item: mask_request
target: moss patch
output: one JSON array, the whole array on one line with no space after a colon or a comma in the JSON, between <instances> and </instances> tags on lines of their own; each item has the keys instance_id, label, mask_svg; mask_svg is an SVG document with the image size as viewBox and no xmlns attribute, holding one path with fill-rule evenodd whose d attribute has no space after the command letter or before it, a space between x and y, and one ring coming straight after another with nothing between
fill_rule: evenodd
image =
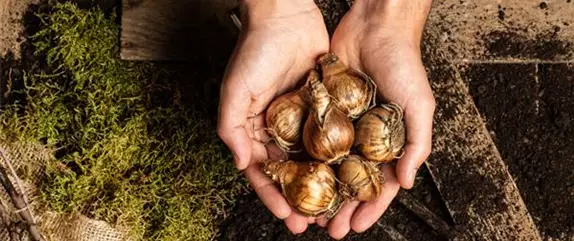
<instances>
[{"instance_id":1,"label":"moss patch","mask_svg":"<svg viewBox=\"0 0 574 241\"><path fill-rule=\"evenodd\" d=\"M128 226L133 237L152 240L209 240L216 234L216 222L232 207L235 195L244 184L235 170L227 150L217 137L214 124L206 112L198 108L178 104L178 91L168 70L146 62L126 62L118 59L118 28L115 15L107 16L98 9L83 10L70 3L55 4L49 14L38 15L42 20L41 29L32 39L38 55L45 57L49 71L24 74L26 101L3 107L0 117L0 141L12 142L22 140L41 142L54 151L56 161L47 164L46 173L37 184L41 188L42 199L51 210L63 213L79 213L117 225Z\"/></svg>"}]
</instances>

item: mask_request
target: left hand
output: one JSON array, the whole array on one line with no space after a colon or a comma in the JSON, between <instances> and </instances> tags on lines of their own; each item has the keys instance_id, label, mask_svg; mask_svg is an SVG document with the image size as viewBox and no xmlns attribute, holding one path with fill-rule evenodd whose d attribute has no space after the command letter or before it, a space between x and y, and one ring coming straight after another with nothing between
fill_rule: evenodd
<instances>
[{"instance_id":1,"label":"left hand","mask_svg":"<svg viewBox=\"0 0 574 241\"><path fill-rule=\"evenodd\" d=\"M422 31L430 5L430 0L414 0L410 1L382 0L377 1L357 0L351 9L342 20L336 30L331 42L331 50L345 63L351 67L362 71L373 78L377 85L379 94L383 97L384 102L395 102L403 108L407 134L405 154L398 162L396 166L386 165L382 168L385 178L381 194L376 200L363 203L357 201L345 203L336 216L328 222L324 219L318 220L318 225L327 226L330 236L336 239L343 238L352 229L356 232L363 232L372 226L382 215L396 195L400 188L410 189L413 185L417 170L430 154L433 116L435 107L435 102L421 58L420 45Z\"/></svg>"}]
</instances>

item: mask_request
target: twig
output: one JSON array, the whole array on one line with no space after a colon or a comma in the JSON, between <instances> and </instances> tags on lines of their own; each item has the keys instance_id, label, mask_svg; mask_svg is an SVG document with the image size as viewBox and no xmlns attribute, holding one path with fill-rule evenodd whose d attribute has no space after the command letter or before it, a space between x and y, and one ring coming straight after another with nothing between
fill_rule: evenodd
<instances>
[{"instance_id":1,"label":"twig","mask_svg":"<svg viewBox=\"0 0 574 241\"><path fill-rule=\"evenodd\" d=\"M242 23L239 17L238 16L238 12L239 12L238 8L234 8L230 13L230 17L234 24L237 28L239 30L243 29L242 28Z\"/></svg>"},{"instance_id":2,"label":"twig","mask_svg":"<svg viewBox=\"0 0 574 241\"><path fill-rule=\"evenodd\" d=\"M13 224L10 218L9 212L8 212L3 203L0 203L0 216L3 225L4 224L6 228L6 229L8 232L10 237L10 241L19 241L19 238L18 233L13 230Z\"/></svg>"},{"instance_id":3,"label":"twig","mask_svg":"<svg viewBox=\"0 0 574 241\"><path fill-rule=\"evenodd\" d=\"M7 89L4 94L4 97L7 98L12 88L13 83L12 76L12 70L13 72L12 68L10 68L8 74L8 81L6 85Z\"/></svg>"},{"instance_id":4,"label":"twig","mask_svg":"<svg viewBox=\"0 0 574 241\"><path fill-rule=\"evenodd\" d=\"M345 0L348 6L348 7L352 7L354 1L352 0Z\"/></svg>"},{"instance_id":5,"label":"twig","mask_svg":"<svg viewBox=\"0 0 574 241\"><path fill-rule=\"evenodd\" d=\"M407 239L396 229L390 225L384 224L379 223L381 222L377 222L377 225L383 229L393 240L398 241L407 241Z\"/></svg>"},{"instance_id":6,"label":"twig","mask_svg":"<svg viewBox=\"0 0 574 241\"><path fill-rule=\"evenodd\" d=\"M45 240L42 236L39 229L36 224L32 215L32 213L27 204L25 200L25 196L17 191L14 187L7 174L3 167L0 164L0 181L9 195L16 209L18 209L17 212L23 220L27 222L29 231L34 240L39 241L43 241ZM4 149L0 146L0 155L6 163L10 163L10 161L6 155ZM17 176L13 177L18 180ZM12 165L6 164L10 167Z\"/></svg>"},{"instance_id":7,"label":"twig","mask_svg":"<svg viewBox=\"0 0 574 241\"><path fill-rule=\"evenodd\" d=\"M422 220L439 233L447 237L454 237L454 232L450 225L448 224L425 206L418 201L408 193L404 190L400 190L397 196L398 201L422 219Z\"/></svg>"},{"instance_id":8,"label":"twig","mask_svg":"<svg viewBox=\"0 0 574 241\"><path fill-rule=\"evenodd\" d=\"M24 190L21 179L18 176L13 166L10 161L5 154L5 150L1 147L0 148L0 153L5 161L5 162L9 169L12 176L16 183L16 184L21 192L24 193ZM30 207L28 199L26 195L22 195L24 203L28 209L32 218L32 222L36 224L35 216L32 209Z\"/></svg>"}]
</instances>

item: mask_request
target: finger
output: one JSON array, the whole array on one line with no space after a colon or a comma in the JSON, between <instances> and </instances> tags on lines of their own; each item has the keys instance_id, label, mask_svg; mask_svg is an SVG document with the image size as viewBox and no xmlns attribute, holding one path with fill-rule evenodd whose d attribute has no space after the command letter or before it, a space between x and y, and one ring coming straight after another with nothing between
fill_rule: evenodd
<instances>
[{"instance_id":1,"label":"finger","mask_svg":"<svg viewBox=\"0 0 574 241\"><path fill-rule=\"evenodd\" d=\"M324 216L317 218L317 224L321 227L327 227L328 223L328 219Z\"/></svg>"},{"instance_id":2,"label":"finger","mask_svg":"<svg viewBox=\"0 0 574 241\"><path fill-rule=\"evenodd\" d=\"M274 160L287 160L288 157L286 153L281 150L277 145L273 143L270 143L265 146L266 148L267 154L269 159Z\"/></svg>"},{"instance_id":3,"label":"finger","mask_svg":"<svg viewBox=\"0 0 574 241\"><path fill-rule=\"evenodd\" d=\"M269 159L269 155L267 146L265 146L260 143L256 140L251 140L252 143L251 144L252 152L251 150L252 156L251 154L251 159L253 162L254 163L263 161Z\"/></svg>"},{"instance_id":4,"label":"finger","mask_svg":"<svg viewBox=\"0 0 574 241\"><path fill-rule=\"evenodd\" d=\"M235 165L239 170L243 170L248 166L251 156L251 141L245 127L249 109L251 102L251 98L248 90L243 87L240 80L233 76L232 76L225 79L221 88L220 95L221 98L219 107L218 120L218 126L217 130L218 134L223 141L231 150L234 156Z\"/></svg>"},{"instance_id":5,"label":"finger","mask_svg":"<svg viewBox=\"0 0 574 241\"><path fill-rule=\"evenodd\" d=\"M316 218L312 217L308 217L308 224L314 224L316 222Z\"/></svg>"},{"instance_id":6,"label":"finger","mask_svg":"<svg viewBox=\"0 0 574 241\"><path fill-rule=\"evenodd\" d=\"M397 168L397 173L399 182L403 188L408 189L412 188L418 168L428 157L431 151L432 139L432 131L433 117L435 105L431 92L427 96L420 99L410 101L406 107L404 118L406 125L406 135L405 153L402 158L398 161Z\"/></svg>"},{"instance_id":7,"label":"finger","mask_svg":"<svg viewBox=\"0 0 574 241\"><path fill-rule=\"evenodd\" d=\"M287 227L293 234L299 234L303 232L307 229L308 225L308 217L302 215L296 212L292 212L290 216L289 216L284 220Z\"/></svg>"},{"instance_id":8,"label":"finger","mask_svg":"<svg viewBox=\"0 0 574 241\"><path fill-rule=\"evenodd\" d=\"M251 139L259 141L261 143L267 143L270 139L269 135L265 129L266 125L265 122L265 112L262 112L253 116L249 116L247 119L247 124L245 129L247 130L248 134ZM255 103L256 102L252 102L252 107Z\"/></svg>"},{"instance_id":9,"label":"finger","mask_svg":"<svg viewBox=\"0 0 574 241\"><path fill-rule=\"evenodd\" d=\"M382 169L385 180L382 186L381 191L381 195L377 199L364 203L358 207L353 216L351 222L351 226L353 230L358 233L364 232L374 224L383 214L394 198L398 192L400 188L400 186L395 176L394 168L388 165L384 165Z\"/></svg>"},{"instance_id":10,"label":"finger","mask_svg":"<svg viewBox=\"0 0 574 241\"><path fill-rule=\"evenodd\" d=\"M250 184L254 189L258 196L262 201L265 206L279 219L284 219L288 217L292 214L292 210L285 199L276 187L274 182L272 180L259 170L259 165L251 165L245 169L245 174Z\"/></svg>"},{"instance_id":11,"label":"finger","mask_svg":"<svg viewBox=\"0 0 574 241\"><path fill-rule=\"evenodd\" d=\"M351 218L353 215L353 213L359 205L361 203L358 201L348 202L344 203L342 207L329 223L328 226L328 232L331 237L335 239L342 239L347 235L351 228Z\"/></svg>"},{"instance_id":12,"label":"finger","mask_svg":"<svg viewBox=\"0 0 574 241\"><path fill-rule=\"evenodd\" d=\"M276 160L286 160L286 154L273 142L271 142L264 144L256 137L251 137L252 146L251 144L252 149L251 154L252 152L251 159L255 162L260 162L267 159ZM253 129L251 128L245 128L248 129Z\"/></svg>"}]
</instances>

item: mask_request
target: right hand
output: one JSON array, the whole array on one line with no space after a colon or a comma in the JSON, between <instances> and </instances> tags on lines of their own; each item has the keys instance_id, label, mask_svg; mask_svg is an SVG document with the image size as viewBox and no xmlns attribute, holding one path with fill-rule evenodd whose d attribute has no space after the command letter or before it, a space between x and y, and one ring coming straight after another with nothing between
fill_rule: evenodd
<instances>
[{"instance_id":1,"label":"right hand","mask_svg":"<svg viewBox=\"0 0 574 241\"><path fill-rule=\"evenodd\" d=\"M309 223L314 223L316 219L303 216L292 209L273 181L262 172L257 164L263 160L285 158L275 145L261 143L268 138L262 128L265 128L265 110L275 97L293 89L298 82L302 81L310 69L314 68L317 58L321 55L329 51L329 37L320 11L312 0L247 0L243 2L247 12L243 22L242 33L227 67L220 93L218 128L218 134L234 155L235 166L244 172L250 184L264 204L277 218L283 219L292 233L301 233L305 231Z\"/></svg>"}]
</instances>

